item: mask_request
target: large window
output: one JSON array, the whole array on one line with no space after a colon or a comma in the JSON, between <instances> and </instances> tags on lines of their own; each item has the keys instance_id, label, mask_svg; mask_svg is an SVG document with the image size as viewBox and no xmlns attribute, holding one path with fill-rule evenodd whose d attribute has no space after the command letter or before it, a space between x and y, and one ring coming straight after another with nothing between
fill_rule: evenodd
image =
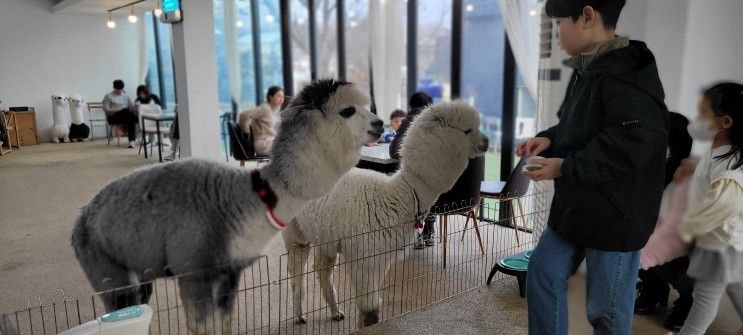
<instances>
[{"instance_id":1,"label":"large window","mask_svg":"<svg viewBox=\"0 0 743 335\"><path fill-rule=\"evenodd\" d=\"M488 137L491 148L486 156L486 180L500 180L500 153L503 94L503 85L505 33L501 16L497 5L493 5L491 0L469 0L464 3L461 62L462 66L461 89L461 98L474 106L481 114L481 129Z\"/></svg>"},{"instance_id":2,"label":"large window","mask_svg":"<svg viewBox=\"0 0 743 335\"><path fill-rule=\"evenodd\" d=\"M294 93L298 92L307 84L311 81L310 47L309 30L309 14L306 0L292 0L290 4L291 10L291 34L292 62L294 85Z\"/></svg>"},{"instance_id":3,"label":"large window","mask_svg":"<svg viewBox=\"0 0 743 335\"><path fill-rule=\"evenodd\" d=\"M451 85L450 78L452 57L451 56L452 0L427 0L418 2L418 30L417 34L418 46L417 73L418 77L417 90L426 92L433 97L434 101L450 100ZM494 3L489 6L494 8Z\"/></svg>"},{"instance_id":4,"label":"large window","mask_svg":"<svg viewBox=\"0 0 743 335\"><path fill-rule=\"evenodd\" d=\"M152 12L147 12L144 16L144 20L146 32L146 40L148 55L148 70L146 80L148 86L151 92L157 95L162 99L163 107L167 112L173 109L176 101L171 39L171 29L169 24L164 24L152 16Z\"/></svg>"},{"instance_id":5,"label":"large window","mask_svg":"<svg viewBox=\"0 0 743 335\"><path fill-rule=\"evenodd\" d=\"M290 13L281 13L279 0L214 0L215 29L220 106L223 111L231 111L231 101L235 98L241 110L263 101L267 87L274 85L283 86L293 85L293 91L297 92L313 79L337 78L339 73L339 59L344 59L346 78L374 96L377 107L385 113L407 105L407 74L416 75L409 88L428 93L437 101L450 101L453 92L459 92L459 97L474 106L481 114L481 129L489 138L491 147L486 157L486 180L499 180L507 177L500 174L512 160L501 157L513 153L512 148L501 148L501 143L511 143L503 134L513 134L516 143L535 134L536 105L520 77L511 57L506 56L506 32L498 5L492 0L461 0L461 19L453 20L454 0L418 0L414 2L391 0L344 0L343 35L339 35L338 0L289 0ZM172 77L171 59L167 33L160 37L158 44L148 44L149 50L165 42L168 46L161 54L164 77ZM291 57L282 56L281 15L289 16L288 39L292 53ZM453 28L461 28L461 51L459 55L452 55ZM154 88L161 83L163 92L172 91L172 79L159 82L150 80ZM284 64L292 70L293 83L284 83ZM503 131L504 114L514 118L507 124L514 127L513 131ZM513 96L512 110L503 111L504 101ZM504 75L516 73L513 84L504 84ZM372 79L396 85L377 85L378 91L371 88ZM413 5L417 6L415 21L408 21ZM459 65L458 77L452 78L452 64ZM415 28L410 34L417 39L407 44L408 28ZM344 50L338 50L338 38L343 38ZM408 51L415 52L415 59L407 59ZM311 35L315 42L314 49L310 46ZM382 44L373 48L371 41ZM168 30L159 24L154 28ZM399 9L401 15L391 15Z\"/></svg>"},{"instance_id":6,"label":"large window","mask_svg":"<svg viewBox=\"0 0 743 335\"><path fill-rule=\"evenodd\" d=\"M265 99L265 91L271 86L277 85L283 87L282 55L281 48L280 15L278 0L260 0L258 16L260 24L260 37L261 53L260 57L262 70L262 80L261 87L263 92L259 98L262 103Z\"/></svg>"},{"instance_id":7,"label":"large window","mask_svg":"<svg viewBox=\"0 0 743 335\"><path fill-rule=\"evenodd\" d=\"M369 0L346 0L345 43L346 51L345 49L347 67L346 76L347 80L354 83L367 93L370 92L370 43Z\"/></svg>"},{"instance_id":8,"label":"large window","mask_svg":"<svg viewBox=\"0 0 743 335\"><path fill-rule=\"evenodd\" d=\"M253 25L250 1L236 1L236 19L235 26L237 29L236 47L239 57L240 88L240 101L241 109L257 105L256 93L255 70L253 43Z\"/></svg>"},{"instance_id":9,"label":"large window","mask_svg":"<svg viewBox=\"0 0 743 335\"><path fill-rule=\"evenodd\" d=\"M318 79L331 78L337 78L338 72L338 54L337 41L338 35L336 10L337 12L337 2L334 0L316 0L315 4L317 47Z\"/></svg>"}]
</instances>

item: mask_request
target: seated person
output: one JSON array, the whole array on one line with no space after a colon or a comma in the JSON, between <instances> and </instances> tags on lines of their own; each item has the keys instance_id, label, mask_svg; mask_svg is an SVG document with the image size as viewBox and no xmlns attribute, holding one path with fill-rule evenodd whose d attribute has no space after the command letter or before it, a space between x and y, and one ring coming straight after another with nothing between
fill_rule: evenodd
<instances>
[{"instance_id":1,"label":"seated person","mask_svg":"<svg viewBox=\"0 0 743 335\"><path fill-rule=\"evenodd\" d=\"M407 115L396 132L397 133L395 137L391 142L390 147L390 156L396 159L400 159L399 150L402 139L404 136L411 123L424 109L433 104L432 97L423 92L416 92L409 98L409 110Z\"/></svg>"},{"instance_id":2,"label":"seated person","mask_svg":"<svg viewBox=\"0 0 743 335\"><path fill-rule=\"evenodd\" d=\"M138 85L136 92L136 96L135 105L140 116L145 115L161 115L161 102L158 96L151 93L146 85ZM147 129L155 129L156 125L156 121L146 120L142 120L146 130ZM153 139L148 139L146 143L150 143Z\"/></svg>"},{"instance_id":3,"label":"seated person","mask_svg":"<svg viewBox=\"0 0 743 335\"><path fill-rule=\"evenodd\" d=\"M129 143L129 148L134 148L136 137L136 126L138 122L138 117L131 99L124 90L125 85L123 81L118 79L113 82L113 90L105 95L102 102L102 107L107 116L107 120L110 125L118 125L126 127Z\"/></svg>"},{"instance_id":4,"label":"seated person","mask_svg":"<svg viewBox=\"0 0 743 335\"><path fill-rule=\"evenodd\" d=\"M136 92L137 97L134 104L141 105L153 104L155 105L162 106L160 99L157 95L151 93L146 85L138 85Z\"/></svg>"},{"instance_id":5,"label":"seated person","mask_svg":"<svg viewBox=\"0 0 743 335\"><path fill-rule=\"evenodd\" d=\"M398 129L399 129L402 122L406 117L408 115L400 109L394 111L390 116L390 128L386 130L384 134L378 141L378 143L389 143L396 137Z\"/></svg>"},{"instance_id":6,"label":"seated person","mask_svg":"<svg viewBox=\"0 0 743 335\"><path fill-rule=\"evenodd\" d=\"M278 123L278 115L285 98L283 89L277 86L273 86L268 89L266 98L266 102L255 108L244 111L239 115L239 123L244 132L249 132L252 126L253 138L256 153L262 155L269 155L272 145L273 140L276 135L276 126Z\"/></svg>"}]
</instances>

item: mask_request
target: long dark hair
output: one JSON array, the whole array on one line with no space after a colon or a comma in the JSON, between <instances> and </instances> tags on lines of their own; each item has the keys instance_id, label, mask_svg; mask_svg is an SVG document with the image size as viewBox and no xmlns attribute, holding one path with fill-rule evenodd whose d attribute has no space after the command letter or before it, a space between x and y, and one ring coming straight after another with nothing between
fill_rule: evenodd
<instances>
[{"instance_id":1,"label":"long dark hair","mask_svg":"<svg viewBox=\"0 0 743 335\"><path fill-rule=\"evenodd\" d=\"M731 143L731 148L727 153L714 157L717 159L722 160L738 155L737 161L733 164L732 169L737 169L743 166L743 157L741 157L741 149L743 146L743 85L732 82L722 82L704 90L703 94L707 99L714 114L718 117L722 117L727 116L733 120L733 124L729 132L729 139Z\"/></svg>"},{"instance_id":2,"label":"long dark hair","mask_svg":"<svg viewBox=\"0 0 743 335\"><path fill-rule=\"evenodd\" d=\"M267 102L270 101L270 98L279 92L283 91L283 88L282 88L278 86L270 86L267 91L266 100Z\"/></svg>"},{"instance_id":3,"label":"long dark hair","mask_svg":"<svg viewBox=\"0 0 743 335\"><path fill-rule=\"evenodd\" d=\"M151 94L147 86L145 85L139 85L137 88L136 92L136 96L139 97L139 96L143 92L146 97L148 100L151 96Z\"/></svg>"}]
</instances>

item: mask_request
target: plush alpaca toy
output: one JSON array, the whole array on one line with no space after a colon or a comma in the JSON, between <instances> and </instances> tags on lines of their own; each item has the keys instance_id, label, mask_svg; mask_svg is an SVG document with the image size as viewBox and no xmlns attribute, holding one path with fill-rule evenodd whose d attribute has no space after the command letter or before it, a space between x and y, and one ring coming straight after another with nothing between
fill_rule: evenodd
<instances>
[{"instance_id":1,"label":"plush alpaca toy","mask_svg":"<svg viewBox=\"0 0 743 335\"><path fill-rule=\"evenodd\" d=\"M69 142L69 130L66 125L65 114L67 113L66 106L68 104L68 100L66 96L61 94L59 95L52 95L53 119L53 124L51 128L51 132L52 142L56 143L60 143L60 139L64 142Z\"/></svg>"},{"instance_id":2,"label":"plush alpaca toy","mask_svg":"<svg viewBox=\"0 0 743 335\"><path fill-rule=\"evenodd\" d=\"M287 265L293 291L293 306L297 323L305 323L302 305L305 287L303 283L310 245L315 245L315 266L323 296L330 308L333 320L340 321L345 317L339 309L337 292L332 282L332 272L340 254L350 267L348 274L353 283L354 295L360 313L359 320L361 327L379 322L380 284L394 259L388 253L414 241L417 224L440 195L451 188L466 168L470 159L484 154L488 147L487 137L479 131L479 115L475 109L462 102L451 102L431 106L413 121L402 145L400 170L391 176L369 170L353 169L341 179L331 193L308 204L289 224L283 235L288 255ZM353 235L353 240L343 238Z\"/></svg>"},{"instance_id":3,"label":"plush alpaca toy","mask_svg":"<svg viewBox=\"0 0 743 335\"><path fill-rule=\"evenodd\" d=\"M212 270L193 275L181 276L178 281L188 327L192 334L229 334L237 286L242 270L261 255L265 246L307 202L327 194L341 177L358 162L361 144L377 140L383 132L382 121L366 109L369 99L362 91L348 83L322 79L305 87L286 110L282 111L279 131L273 145L271 161L259 170L250 171L215 162L192 159L150 166L133 172L110 183L83 208L72 233L72 244L78 259L95 291L106 291L101 297L108 311L148 301L152 290L151 283L139 284L160 277L186 274L201 270ZM119 287L127 287L117 291L108 291Z\"/></svg>"},{"instance_id":4,"label":"plush alpaca toy","mask_svg":"<svg viewBox=\"0 0 743 335\"><path fill-rule=\"evenodd\" d=\"M84 104L84 101L82 97L78 95L74 95L69 97L69 107L71 124L69 130L69 138L72 140L76 140L79 142L88 140L90 132L90 128L85 122L83 115L82 109Z\"/></svg>"}]
</instances>

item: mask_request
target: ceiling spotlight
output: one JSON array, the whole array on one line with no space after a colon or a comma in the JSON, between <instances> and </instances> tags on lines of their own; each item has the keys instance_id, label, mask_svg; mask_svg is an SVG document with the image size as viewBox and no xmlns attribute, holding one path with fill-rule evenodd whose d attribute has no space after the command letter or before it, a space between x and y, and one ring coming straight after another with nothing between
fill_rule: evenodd
<instances>
[{"instance_id":1,"label":"ceiling spotlight","mask_svg":"<svg viewBox=\"0 0 743 335\"><path fill-rule=\"evenodd\" d=\"M475 9L473 4L467 4L465 9L466 9L467 12L471 12Z\"/></svg>"},{"instance_id":2,"label":"ceiling spotlight","mask_svg":"<svg viewBox=\"0 0 743 335\"><path fill-rule=\"evenodd\" d=\"M111 13L109 13L108 21L107 22L107 26L112 29L116 27L116 23L117 22L113 21Z\"/></svg>"},{"instance_id":3,"label":"ceiling spotlight","mask_svg":"<svg viewBox=\"0 0 743 335\"><path fill-rule=\"evenodd\" d=\"M238 20L235 22L235 26L238 28L242 28L244 24L242 20Z\"/></svg>"},{"instance_id":4,"label":"ceiling spotlight","mask_svg":"<svg viewBox=\"0 0 743 335\"><path fill-rule=\"evenodd\" d=\"M130 9L130 15L128 17L129 22L134 23L136 23L138 20L137 16L134 13L134 8L133 5Z\"/></svg>"},{"instance_id":5,"label":"ceiling spotlight","mask_svg":"<svg viewBox=\"0 0 743 335\"><path fill-rule=\"evenodd\" d=\"M358 21L352 20L354 21L350 21L350 26L352 27L356 27L358 23L356 22Z\"/></svg>"},{"instance_id":6,"label":"ceiling spotlight","mask_svg":"<svg viewBox=\"0 0 743 335\"><path fill-rule=\"evenodd\" d=\"M153 13L156 17L160 17L161 16L163 12L161 8L161 4L159 0L157 2L157 4L156 8L153 12Z\"/></svg>"},{"instance_id":7,"label":"ceiling spotlight","mask_svg":"<svg viewBox=\"0 0 743 335\"><path fill-rule=\"evenodd\" d=\"M267 22L272 23L275 21L275 17L273 15L269 14L265 16L265 18Z\"/></svg>"},{"instance_id":8,"label":"ceiling spotlight","mask_svg":"<svg viewBox=\"0 0 743 335\"><path fill-rule=\"evenodd\" d=\"M530 16L535 16L539 13L535 10L531 10L529 13Z\"/></svg>"}]
</instances>

